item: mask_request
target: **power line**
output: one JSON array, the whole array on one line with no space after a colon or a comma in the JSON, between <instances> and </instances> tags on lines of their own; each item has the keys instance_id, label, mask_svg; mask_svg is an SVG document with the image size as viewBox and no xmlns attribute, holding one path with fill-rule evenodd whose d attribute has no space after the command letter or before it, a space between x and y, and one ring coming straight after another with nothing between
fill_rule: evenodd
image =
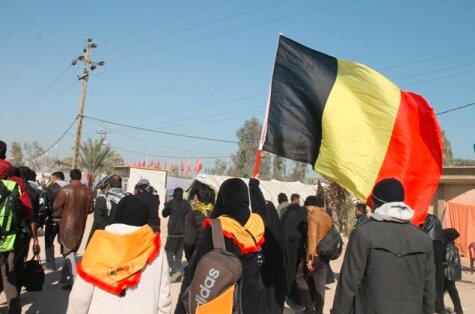
<instances>
[{"instance_id":1,"label":"power line","mask_svg":"<svg viewBox=\"0 0 475 314\"><path fill-rule=\"evenodd\" d=\"M192 159L196 158L207 159L225 158L229 158L232 156L230 155L212 156L208 156L204 157L200 155L201 156L175 156L163 155L148 153L139 152L117 147L118 146L110 146L113 148L117 150L135 154L145 156L151 156L164 158L177 159Z\"/></svg>"},{"instance_id":2,"label":"power line","mask_svg":"<svg viewBox=\"0 0 475 314\"><path fill-rule=\"evenodd\" d=\"M25 114L33 108L50 89L66 74L71 67L71 65L68 65L60 74L47 84L47 85L33 100L31 104L26 106L26 109L21 112L10 120L12 123L9 124L10 127L13 123L17 124L19 120L20 119L25 116Z\"/></svg>"},{"instance_id":3,"label":"power line","mask_svg":"<svg viewBox=\"0 0 475 314\"><path fill-rule=\"evenodd\" d=\"M171 110L158 112L159 113L152 113L133 116L128 115L130 116L124 117L128 120L137 118L148 117L159 115L163 115L171 113L175 113L179 112L188 111L191 109L201 108L208 107L220 104L224 104L231 103L254 98L267 95L267 93L258 93L260 94L255 94L227 100L197 105L190 106L178 109ZM123 119L121 118L116 118L119 119Z\"/></svg>"},{"instance_id":4,"label":"power line","mask_svg":"<svg viewBox=\"0 0 475 314\"><path fill-rule=\"evenodd\" d=\"M351 0L344 2L340 3L310 10L300 12L295 14L289 15L282 17L273 19L248 26L234 29L206 36L183 42L171 45L134 54L120 58L110 61L111 62L119 62L128 59L161 51L168 49L174 48L197 42L221 36L242 31L269 24L288 19L314 13L318 11L321 11L349 4L360 0Z\"/></svg>"},{"instance_id":5,"label":"power line","mask_svg":"<svg viewBox=\"0 0 475 314\"><path fill-rule=\"evenodd\" d=\"M410 62L402 64L386 67L380 69L380 71L390 70L394 69L408 66L431 61L448 57L454 56L471 52L475 51L475 47L470 49L456 52L438 56L436 56L428 58Z\"/></svg>"},{"instance_id":6,"label":"power line","mask_svg":"<svg viewBox=\"0 0 475 314\"><path fill-rule=\"evenodd\" d=\"M40 109L36 111L31 114L27 117L24 116L18 120L17 124L19 124L21 120L27 119L31 118L47 108L49 106L55 101L59 98L74 86L76 85L76 80L73 81L73 82L61 91L54 97L48 102L43 106L39 108Z\"/></svg>"},{"instance_id":7,"label":"power line","mask_svg":"<svg viewBox=\"0 0 475 314\"><path fill-rule=\"evenodd\" d=\"M139 138L132 136L129 134L120 131L114 128L110 128L110 130L114 131L114 132L137 141L140 142L158 147L163 148L179 151L187 152L191 153L210 154L214 154L216 155L218 153L214 153L202 152L194 150L184 149L158 144L155 142L149 141ZM95 124L100 125L102 124L96 121L91 121L93 123L97 123Z\"/></svg>"},{"instance_id":8,"label":"power line","mask_svg":"<svg viewBox=\"0 0 475 314\"><path fill-rule=\"evenodd\" d=\"M458 73L450 74L443 76L431 79L420 81L408 84L405 84L405 86L413 86L429 82L440 80L452 77L454 77L471 73L475 72L475 69L471 70Z\"/></svg>"},{"instance_id":9,"label":"power line","mask_svg":"<svg viewBox=\"0 0 475 314\"><path fill-rule=\"evenodd\" d=\"M461 64L463 65L453 66L449 67L431 71L421 73L408 76L394 79L396 81L404 80L417 77L426 75L431 74L437 73L450 70L461 68L473 65L475 62L470 62L472 63Z\"/></svg>"},{"instance_id":10,"label":"power line","mask_svg":"<svg viewBox=\"0 0 475 314\"><path fill-rule=\"evenodd\" d=\"M127 48L145 43L159 39L175 35L189 31L194 30L208 26L238 17L253 13L270 8L284 4L295 0L285 0L280 2L279 2L264 6L263 6L250 10L228 16L204 23L185 28L180 30L160 35L136 42L128 44L115 48L101 52L101 54L104 54Z\"/></svg>"},{"instance_id":11,"label":"power line","mask_svg":"<svg viewBox=\"0 0 475 314\"><path fill-rule=\"evenodd\" d=\"M166 122L158 122L158 126L162 127L174 127L178 125L188 125L188 121L189 122L197 121L205 123L208 121L203 119L206 118L226 115L234 113L242 113L246 111L251 111L260 110L264 109L264 105L260 107L254 105L249 107L239 108L238 110L217 112L205 115L198 116L196 115L192 117L188 118L179 119L174 121L166 120ZM154 124L149 126L153 126L157 125L157 121ZM143 125L146 126L148 125Z\"/></svg>"},{"instance_id":12,"label":"power line","mask_svg":"<svg viewBox=\"0 0 475 314\"><path fill-rule=\"evenodd\" d=\"M444 111L437 113L436 114L436 115L440 115L455 111L457 111L461 109L475 105L475 101L474 103L467 104L462 106L457 107Z\"/></svg>"},{"instance_id":13,"label":"power line","mask_svg":"<svg viewBox=\"0 0 475 314\"><path fill-rule=\"evenodd\" d=\"M48 153L52 148L64 138L64 136L66 136L71 128L73 127L75 123L78 118L77 115L75 118L63 134L49 147L44 151L44 154Z\"/></svg>"},{"instance_id":14,"label":"power line","mask_svg":"<svg viewBox=\"0 0 475 314\"><path fill-rule=\"evenodd\" d=\"M101 45L127 37L142 32L161 26L174 21L178 20L209 10L227 3L233 1L231 0L228 0L200 9L187 13L183 15L177 16L156 24L140 29L124 34L111 39L100 42Z\"/></svg>"},{"instance_id":15,"label":"power line","mask_svg":"<svg viewBox=\"0 0 475 314\"><path fill-rule=\"evenodd\" d=\"M220 139L204 137L189 135L182 134L169 132L156 130L125 124L114 122L96 118L83 115L81 116L84 117L84 118L101 122L115 125L129 128L134 129L156 133L181 137L196 139L226 143L236 144L239 142L228 140Z\"/></svg>"}]
</instances>

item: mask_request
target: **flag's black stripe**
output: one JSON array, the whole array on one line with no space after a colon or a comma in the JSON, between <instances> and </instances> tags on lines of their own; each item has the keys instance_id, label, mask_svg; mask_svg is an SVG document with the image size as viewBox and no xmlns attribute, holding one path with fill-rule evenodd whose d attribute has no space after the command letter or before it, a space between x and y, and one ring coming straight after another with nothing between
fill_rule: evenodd
<instances>
[{"instance_id":1,"label":"flag's black stripe","mask_svg":"<svg viewBox=\"0 0 475 314\"><path fill-rule=\"evenodd\" d=\"M304 46L283 36L280 36L272 82L267 132L263 150L274 153L280 156L314 165L319 153L322 136L322 119L323 111L331 90L336 80L338 64L337 59Z\"/></svg>"}]
</instances>

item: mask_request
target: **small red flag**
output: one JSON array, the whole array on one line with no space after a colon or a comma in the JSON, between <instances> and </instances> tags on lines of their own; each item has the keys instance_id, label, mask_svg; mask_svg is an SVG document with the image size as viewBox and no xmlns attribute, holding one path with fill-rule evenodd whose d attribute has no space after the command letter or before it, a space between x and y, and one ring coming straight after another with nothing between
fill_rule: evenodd
<instances>
[{"instance_id":1,"label":"small red flag","mask_svg":"<svg viewBox=\"0 0 475 314\"><path fill-rule=\"evenodd\" d=\"M186 176L188 176L188 178L191 174L191 165L189 159L187 164L186 171Z\"/></svg>"},{"instance_id":2,"label":"small red flag","mask_svg":"<svg viewBox=\"0 0 475 314\"><path fill-rule=\"evenodd\" d=\"M198 174L200 170L202 170L203 167L202 162L200 158L198 158L195 165L195 174Z\"/></svg>"}]
</instances>

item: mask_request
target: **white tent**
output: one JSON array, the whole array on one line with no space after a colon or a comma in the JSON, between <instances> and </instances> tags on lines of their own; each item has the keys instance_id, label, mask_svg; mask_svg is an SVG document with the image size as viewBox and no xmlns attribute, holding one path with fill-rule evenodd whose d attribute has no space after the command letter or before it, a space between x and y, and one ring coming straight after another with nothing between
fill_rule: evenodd
<instances>
[{"instance_id":1,"label":"white tent","mask_svg":"<svg viewBox=\"0 0 475 314\"><path fill-rule=\"evenodd\" d=\"M264 180L260 180L260 187L265 199L274 203L276 207L278 204L277 197L279 193L285 193L290 201L290 195L294 193L300 194L302 203L308 195L316 195L317 185L309 185L298 182L286 182L275 180L266 181ZM223 182L232 177L203 174L199 174L194 178L193 182L188 190L189 191L193 188L196 182L200 182L209 186L218 192L220 186ZM249 179L245 178L240 178L248 184Z\"/></svg>"}]
</instances>

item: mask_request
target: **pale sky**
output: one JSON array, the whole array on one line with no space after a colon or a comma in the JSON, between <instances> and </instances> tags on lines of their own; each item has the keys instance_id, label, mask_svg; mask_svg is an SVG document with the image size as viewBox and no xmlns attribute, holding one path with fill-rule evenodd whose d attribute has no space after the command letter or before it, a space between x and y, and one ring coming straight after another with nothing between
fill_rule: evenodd
<instances>
[{"instance_id":1,"label":"pale sky","mask_svg":"<svg viewBox=\"0 0 475 314\"><path fill-rule=\"evenodd\" d=\"M0 2L0 80L2 119L0 136L6 143L39 141L45 149L57 141L72 123L78 111L81 82L76 79L82 71L82 65L70 66L71 61L81 54L87 38L92 38L98 47L92 51L92 61L105 61L106 65L93 71L88 84L85 115L100 119L174 133L236 141L236 132L246 120L255 117L262 121L277 46L278 34L283 34L309 47L340 58L363 63L381 72L401 88L424 96L437 113L457 107L475 103L475 2L467 0L450 1L428 0L411 1L407 0L315 1L305 0L283 1L156 1L99 1L5 0ZM224 159L237 151L237 144L215 142L140 131L86 119L84 123L83 140L100 136L96 132L104 126L108 128L107 141L129 162L143 160L194 161L197 155L201 157L206 168L212 166L216 157ZM455 157L474 159L475 127L475 106L468 107L437 116L451 143ZM75 126L49 152L49 156L72 156Z\"/></svg>"}]
</instances>

